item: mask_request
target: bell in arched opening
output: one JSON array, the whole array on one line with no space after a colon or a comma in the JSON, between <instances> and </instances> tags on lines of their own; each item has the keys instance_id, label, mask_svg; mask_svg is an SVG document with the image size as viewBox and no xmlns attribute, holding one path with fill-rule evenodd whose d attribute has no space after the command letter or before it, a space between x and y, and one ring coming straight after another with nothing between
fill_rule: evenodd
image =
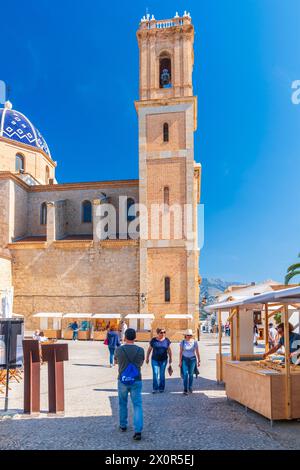
<instances>
[{"instance_id":1,"label":"bell in arched opening","mask_svg":"<svg viewBox=\"0 0 300 470\"><path fill-rule=\"evenodd\" d=\"M160 60L160 87L163 88L168 88L172 87L171 78L171 59L168 57L161 57Z\"/></svg>"}]
</instances>

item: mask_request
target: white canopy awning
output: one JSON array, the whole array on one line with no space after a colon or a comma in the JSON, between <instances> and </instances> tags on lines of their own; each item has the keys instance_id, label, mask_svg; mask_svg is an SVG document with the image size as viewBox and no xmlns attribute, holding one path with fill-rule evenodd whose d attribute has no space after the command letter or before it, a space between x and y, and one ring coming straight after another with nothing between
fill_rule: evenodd
<instances>
[{"instance_id":1,"label":"white canopy awning","mask_svg":"<svg viewBox=\"0 0 300 470\"><path fill-rule=\"evenodd\" d=\"M155 318L153 314L129 314L124 318L131 319L153 319Z\"/></svg>"},{"instance_id":2,"label":"white canopy awning","mask_svg":"<svg viewBox=\"0 0 300 470\"><path fill-rule=\"evenodd\" d=\"M167 319L193 319L193 316L190 314L166 314L164 318Z\"/></svg>"},{"instance_id":3,"label":"white canopy awning","mask_svg":"<svg viewBox=\"0 0 300 470\"><path fill-rule=\"evenodd\" d=\"M41 312L33 315L33 317L42 318L62 318L63 316L63 314L62 313L54 312Z\"/></svg>"},{"instance_id":4,"label":"white canopy awning","mask_svg":"<svg viewBox=\"0 0 300 470\"><path fill-rule=\"evenodd\" d=\"M24 315L13 313L12 312L12 317L15 318L24 318Z\"/></svg>"},{"instance_id":5,"label":"white canopy awning","mask_svg":"<svg viewBox=\"0 0 300 470\"><path fill-rule=\"evenodd\" d=\"M93 314L89 313L69 313L64 315L63 314L63 318L67 318L82 319L91 319L93 316Z\"/></svg>"},{"instance_id":6,"label":"white canopy awning","mask_svg":"<svg viewBox=\"0 0 300 470\"><path fill-rule=\"evenodd\" d=\"M274 303L281 304L289 304L291 303L296 304L300 303L300 286L298 287L289 288L263 293L264 294L254 295L241 299L227 302L223 302L211 305L205 307L206 310L212 312L218 310L228 309L244 305Z\"/></svg>"},{"instance_id":7,"label":"white canopy awning","mask_svg":"<svg viewBox=\"0 0 300 470\"><path fill-rule=\"evenodd\" d=\"M93 314L93 319L119 319L121 318L121 314L113 314L97 313L98 314Z\"/></svg>"}]
</instances>

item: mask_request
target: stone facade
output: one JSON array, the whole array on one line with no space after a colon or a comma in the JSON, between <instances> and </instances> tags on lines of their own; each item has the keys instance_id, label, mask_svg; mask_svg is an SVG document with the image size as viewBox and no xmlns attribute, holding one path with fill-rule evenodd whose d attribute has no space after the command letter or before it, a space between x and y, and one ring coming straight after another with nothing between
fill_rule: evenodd
<instances>
[{"instance_id":1,"label":"stone facade","mask_svg":"<svg viewBox=\"0 0 300 470\"><path fill-rule=\"evenodd\" d=\"M20 155L24 158L24 172L21 176L29 175L34 179L36 183L44 184L48 184L50 179L55 179L55 173L56 163L46 154L42 150L33 148L28 145L23 144L12 141L6 138L0 137L0 167L1 171L7 171L16 174L21 174L17 171L16 173L15 162L16 153Z\"/></svg>"},{"instance_id":2,"label":"stone facade","mask_svg":"<svg viewBox=\"0 0 300 470\"><path fill-rule=\"evenodd\" d=\"M40 323L31 316L38 312L87 313L119 313L124 316L129 313L152 313L156 316L151 327L164 326L173 333L191 326L195 331L198 325L198 300L199 296L198 275L199 250L197 244L197 205L200 200L201 167L194 160L194 136L197 120L197 101L192 89L193 48L194 30L189 17L184 17L161 27L162 22L142 21L137 34L140 51L140 100L135 103L139 122L139 180L110 181L104 182L57 184L55 180L55 162L42 150L0 138L0 291L12 285L14 289L14 312L25 315L27 329L35 329ZM133 239L124 232L124 221L119 223L120 209L120 196L141 204L149 214L141 220L140 237ZM98 230L100 220L99 209L104 202L112 204L117 214L116 237L105 241ZM161 60L169 66L170 84L165 89L160 84ZM15 154L21 152L25 159L24 172L15 173ZM192 238L184 229L186 205L190 208L192 216L191 228ZM165 320L165 314L192 315L193 320ZM85 222L83 205L88 202L91 206L91 219ZM156 222L153 226L152 207L163 205ZM176 205L183 210L178 220L171 207L165 208L167 198L167 205ZM170 219L170 232L166 237L162 227ZM166 279L169 279L169 294L166 294ZM150 231L144 231L147 220ZM125 230L129 221L125 219ZM180 235L176 231L179 225Z\"/></svg>"},{"instance_id":3,"label":"stone facade","mask_svg":"<svg viewBox=\"0 0 300 470\"><path fill-rule=\"evenodd\" d=\"M17 245L11 248L13 256L13 283L15 291L14 304L14 312L24 314L27 319L27 328L32 329L38 327L38 320L31 317L33 313L44 311L49 312L80 313L118 313L125 314L138 312L139 297L138 292L138 272L139 262L138 245L131 240L125 243L116 241L105 241L97 247L92 242L72 241L53 243L49 246L42 246L38 248L32 242L28 247Z\"/></svg>"}]
</instances>

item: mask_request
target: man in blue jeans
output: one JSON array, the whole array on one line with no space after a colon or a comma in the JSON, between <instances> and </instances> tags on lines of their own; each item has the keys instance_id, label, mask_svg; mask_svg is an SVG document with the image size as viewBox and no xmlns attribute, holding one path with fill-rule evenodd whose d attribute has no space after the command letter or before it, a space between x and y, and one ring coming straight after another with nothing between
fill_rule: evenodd
<instances>
[{"instance_id":1,"label":"man in blue jeans","mask_svg":"<svg viewBox=\"0 0 300 470\"><path fill-rule=\"evenodd\" d=\"M137 440L141 440L141 435L143 427L142 391L142 386L141 367L143 364L145 356L143 348L136 346L134 343L136 336L136 332L133 328L128 328L125 333L125 344L116 349L115 356L115 361L118 365L119 370L118 381L119 413L120 430L124 433L127 429L128 423L128 393L130 396L134 412L133 416L134 434L133 439ZM137 374L134 379L134 383L130 385L121 382L121 377L123 373L129 365L135 366L137 370Z\"/></svg>"}]
</instances>

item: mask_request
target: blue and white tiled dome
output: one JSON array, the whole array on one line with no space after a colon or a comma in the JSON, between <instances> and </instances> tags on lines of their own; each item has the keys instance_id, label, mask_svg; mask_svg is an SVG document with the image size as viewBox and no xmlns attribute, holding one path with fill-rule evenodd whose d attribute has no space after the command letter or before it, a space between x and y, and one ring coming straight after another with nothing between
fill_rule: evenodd
<instances>
[{"instance_id":1,"label":"blue and white tiled dome","mask_svg":"<svg viewBox=\"0 0 300 470\"><path fill-rule=\"evenodd\" d=\"M10 139L38 148L42 150L51 157L50 151L46 142L41 134L37 128L32 124L28 118L21 113L17 111L12 109L12 106L10 102L6 102L4 108L0 108L0 136Z\"/></svg>"}]
</instances>

